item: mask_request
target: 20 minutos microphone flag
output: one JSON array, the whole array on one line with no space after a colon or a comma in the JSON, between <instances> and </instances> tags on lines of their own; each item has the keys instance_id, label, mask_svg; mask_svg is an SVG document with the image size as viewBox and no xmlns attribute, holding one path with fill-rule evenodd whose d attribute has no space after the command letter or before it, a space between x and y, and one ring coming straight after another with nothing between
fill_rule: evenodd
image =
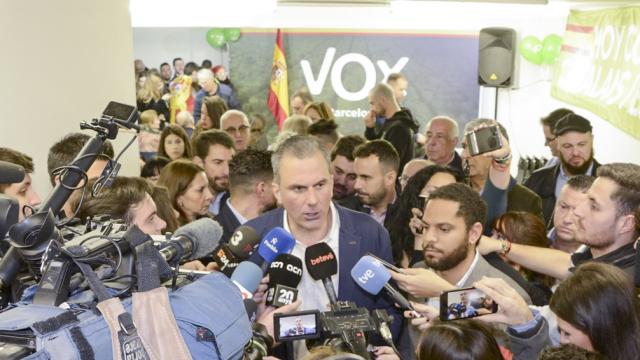
<instances>
[{"instance_id":1,"label":"20 minutos microphone flag","mask_svg":"<svg viewBox=\"0 0 640 360\"><path fill-rule=\"evenodd\" d=\"M274 49L270 86L268 97L268 106L276 121L279 130L280 130L285 120L289 115L289 104L287 66L285 56L281 31L280 29L277 30L276 43Z\"/></svg>"}]
</instances>

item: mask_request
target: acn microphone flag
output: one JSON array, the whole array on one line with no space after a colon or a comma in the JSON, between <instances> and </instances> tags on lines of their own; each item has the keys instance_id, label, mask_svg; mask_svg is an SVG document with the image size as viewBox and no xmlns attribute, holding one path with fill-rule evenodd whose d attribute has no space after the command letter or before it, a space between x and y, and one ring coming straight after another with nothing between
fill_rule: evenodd
<instances>
[{"instance_id":1,"label":"acn microphone flag","mask_svg":"<svg viewBox=\"0 0 640 360\"><path fill-rule=\"evenodd\" d=\"M283 124L289 113L288 77L287 74L288 73L283 44L282 34L279 28L277 31L276 42L274 49L270 87L268 95L268 106L275 119L279 130L281 129Z\"/></svg>"}]
</instances>

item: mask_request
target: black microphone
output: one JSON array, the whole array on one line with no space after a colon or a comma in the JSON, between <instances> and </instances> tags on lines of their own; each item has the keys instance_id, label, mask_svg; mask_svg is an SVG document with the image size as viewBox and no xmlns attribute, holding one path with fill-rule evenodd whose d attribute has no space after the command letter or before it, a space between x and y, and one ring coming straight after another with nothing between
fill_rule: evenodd
<instances>
[{"instance_id":1,"label":"black microphone","mask_svg":"<svg viewBox=\"0 0 640 360\"><path fill-rule=\"evenodd\" d=\"M305 254L305 260L307 271L314 280L320 280L322 281L332 306L332 308L337 307L337 298L334 286L330 276L337 274L338 263L335 254L329 245L324 242L320 242L320 243L307 247Z\"/></svg>"},{"instance_id":2,"label":"black microphone","mask_svg":"<svg viewBox=\"0 0 640 360\"><path fill-rule=\"evenodd\" d=\"M238 227L231 237L228 243L219 245L213 252L213 260L218 266L219 271L223 272L226 276L230 277L235 269L241 261L246 260L250 256L253 251L254 247L260 240L256 232L253 228L244 225L239 227Z\"/></svg>"},{"instance_id":3,"label":"black microphone","mask_svg":"<svg viewBox=\"0 0 640 360\"><path fill-rule=\"evenodd\" d=\"M256 321L257 317L257 305L256 303L253 299L247 298L243 300L245 309L250 322L252 323Z\"/></svg>"},{"instance_id":4,"label":"black microphone","mask_svg":"<svg viewBox=\"0 0 640 360\"><path fill-rule=\"evenodd\" d=\"M296 301L298 292L297 287L301 280L303 268L301 259L290 254L279 254L270 265L268 272L269 276L269 286L266 297L266 304L276 307L279 307L290 304Z\"/></svg>"},{"instance_id":5,"label":"black microphone","mask_svg":"<svg viewBox=\"0 0 640 360\"><path fill-rule=\"evenodd\" d=\"M0 184L8 184L19 183L23 181L25 177L25 171L22 166L4 161L0 161Z\"/></svg>"},{"instance_id":6,"label":"black microphone","mask_svg":"<svg viewBox=\"0 0 640 360\"><path fill-rule=\"evenodd\" d=\"M175 233L168 241L161 243L162 247L159 251L168 262L177 259L188 261L199 259L211 254L218 245L224 231L217 222L209 218L202 218L185 225L177 229Z\"/></svg>"}]
</instances>

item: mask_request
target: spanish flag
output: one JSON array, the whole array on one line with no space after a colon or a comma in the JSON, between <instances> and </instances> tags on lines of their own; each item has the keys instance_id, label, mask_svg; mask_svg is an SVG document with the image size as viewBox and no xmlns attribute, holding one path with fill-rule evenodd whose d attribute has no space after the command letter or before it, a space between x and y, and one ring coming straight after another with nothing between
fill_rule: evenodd
<instances>
[{"instance_id":1,"label":"spanish flag","mask_svg":"<svg viewBox=\"0 0 640 360\"><path fill-rule=\"evenodd\" d=\"M280 130L289 113L289 104L287 67L281 32L279 28L277 31L276 42L274 50L270 87L268 95L268 106L275 119L279 130Z\"/></svg>"}]
</instances>

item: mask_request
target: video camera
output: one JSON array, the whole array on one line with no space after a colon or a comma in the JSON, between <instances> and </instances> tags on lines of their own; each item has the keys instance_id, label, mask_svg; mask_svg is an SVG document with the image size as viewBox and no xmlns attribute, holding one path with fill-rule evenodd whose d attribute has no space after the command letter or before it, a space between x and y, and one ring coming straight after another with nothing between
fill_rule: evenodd
<instances>
[{"instance_id":1,"label":"video camera","mask_svg":"<svg viewBox=\"0 0 640 360\"><path fill-rule=\"evenodd\" d=\"M338 301L331 311L321 312L316 310L287 313L275 313L274 318L274 330L276 342L307 339L307 347L311 348L316 346L325 345L342 351L355 353L367 359L372 358L370 340L371 336L378 335L384 338L390 336L389 325L393 320L385 310L374 310L372 315L366 308L356 306L355 302L347 301Z\"/></svg>"}]
</instances>

